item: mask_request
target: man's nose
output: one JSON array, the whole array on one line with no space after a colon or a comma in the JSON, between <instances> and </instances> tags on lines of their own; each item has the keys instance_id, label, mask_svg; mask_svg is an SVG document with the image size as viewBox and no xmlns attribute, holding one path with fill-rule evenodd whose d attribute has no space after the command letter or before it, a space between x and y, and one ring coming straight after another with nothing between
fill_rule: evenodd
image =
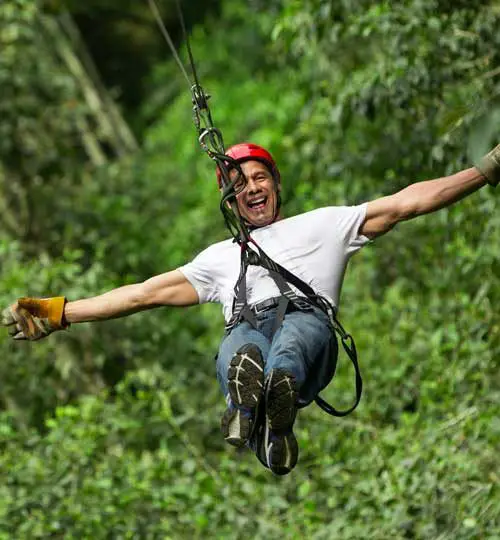
<instances>
[{"instance_id":1,"label":"man's nose","mask_svg":"<svg viewBox=\"0 0 500 540\"><path fill-rule=\"evenodd\" d=\"M253 179L251 178L247 178L247 189L248 193L253 193L257 191L258 191L259 186L257 182Z\"/></svg>"}]
</instances>

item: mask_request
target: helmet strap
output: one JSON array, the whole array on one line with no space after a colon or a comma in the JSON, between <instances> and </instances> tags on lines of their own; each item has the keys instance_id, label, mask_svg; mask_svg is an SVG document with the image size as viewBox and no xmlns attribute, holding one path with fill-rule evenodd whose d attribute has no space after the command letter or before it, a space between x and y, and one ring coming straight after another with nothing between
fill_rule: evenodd
<instances>
[{"instance_id":1,"label":"helmet strap","mask_svg":"<svg viewBox=\"0 0 500 540\"><path fill-rule=\"evenodd\" d=\"M279 215L282 203L281 192L278 188L279 185L275 175L273 173L275 187L274 187L277 199L276 204L276 206L271 224L275 222L277 219Z\"/></svg>"}]
</instances>

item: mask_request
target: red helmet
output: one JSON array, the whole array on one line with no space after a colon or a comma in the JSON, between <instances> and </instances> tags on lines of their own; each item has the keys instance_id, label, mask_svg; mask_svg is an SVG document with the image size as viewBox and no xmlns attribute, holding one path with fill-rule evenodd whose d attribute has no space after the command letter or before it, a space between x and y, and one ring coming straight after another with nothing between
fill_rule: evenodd
<instances>
[{"instance_id":1,"label":"red helmet","mask_svg":"<svg viewBox=\"0 0 500 540\"><path fill-rule=\"evenodd\" d=\"M277 184L280 182L280 173L272 156L266 149L258 145L250 143L241 143L232 146L226 150L225 154L240 163L251 160L259 161L265 164L270 170ZM217 167L216 171L219 188L222 188L222 181L220 168Z\"/></svg>"}]
</instances>

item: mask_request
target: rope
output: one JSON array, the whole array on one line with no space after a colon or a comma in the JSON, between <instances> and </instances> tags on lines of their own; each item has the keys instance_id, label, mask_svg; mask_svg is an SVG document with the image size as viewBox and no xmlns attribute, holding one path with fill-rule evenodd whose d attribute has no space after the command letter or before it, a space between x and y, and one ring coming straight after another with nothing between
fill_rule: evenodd
<instances>
[{"instance_id":1,"label":"rope","mask_svg":"<svg viewBox=\"0 0 500 540\"><path fill-rule=\"evenodd\" d=\"M234 239L240 244L248 240L249 232L239 213L235 198L236 192L234 188L235 180L231 181L229 174L230 169L236 168L240 174L244 176L238 163L225 154L222 132L214 126L210 110L208 106L208 100L210 96L205 93L199 82L195 63L189 38L179 0L175 0L176 7L184 39L186 43L194 84L192 83L163 22L156 0L148 0L150 8L171 51L189 86L192 97L193 109L193 120L198 133L198 139L202 148L217 165L221 172L223 191L220 208L222 212L226 225Z\"/></svg>"},{"instance_id":2,"label":"rope","mask_svg":"<svg viewBox=\"0 0 500 540\"><path fill-rule=\"evenodd\" d=\"M195 84L197 87L201 88L197 75L195 64L192 52L188 33L186 29L185 23L179 0L175 0L178 16L180 21L181 27L186 44L189 58L192 72Z\"/></svg>"},{"instance_id":3,"label":"rope","mask_svg":"<svg viewBox=\"0 0 500 540\"><path fill-rule=\"evenodd\" d=\"M173 55L187 82L191 91L192 83L178 54L176 49L170 36L163 22L156 0L148 0L150 8L163 35L166 41L170 48ZM182 20L182 25L184 29L183 18Z\"/></svg>"}]
</instances>

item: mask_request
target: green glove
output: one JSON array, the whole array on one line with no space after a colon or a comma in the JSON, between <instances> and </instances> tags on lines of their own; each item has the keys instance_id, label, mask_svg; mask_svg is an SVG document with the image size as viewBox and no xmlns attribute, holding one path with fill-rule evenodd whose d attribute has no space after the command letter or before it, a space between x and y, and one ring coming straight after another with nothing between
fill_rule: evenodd
<instances>
[{"instance_id":1,"label":"green glove","mask_svg":"<svg viewBox=\"0 0 500 540\"><path fill-rule=\"evenodd\" d=\"M30 340L34 341L47 336L54 331L67 328L69 325L64 319L64 308L66 301L66 297L55 297L46 299L28 298L20 298L12 305L2 311L1 321L2 325L7 326L10 335L16 340Z\"/></svg>"},{"instance_id":2,"label":"green glove","mask_svg":"<svg viewBox=\"0 0 500 540\"><path fill-rule=\"evenodd\" d=\"M500 180L500 143L492 150L482 158L476 166L476 167L486 178L489 184L496 187Z\"/></svg>"}]
</instances>

